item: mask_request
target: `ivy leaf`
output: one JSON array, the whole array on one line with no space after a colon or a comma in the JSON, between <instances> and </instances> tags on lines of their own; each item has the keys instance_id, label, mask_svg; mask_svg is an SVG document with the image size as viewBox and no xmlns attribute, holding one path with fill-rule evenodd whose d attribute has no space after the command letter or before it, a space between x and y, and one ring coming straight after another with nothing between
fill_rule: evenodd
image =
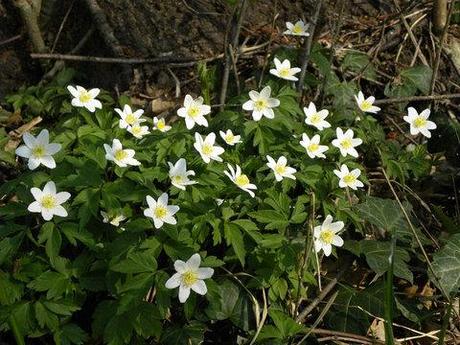
<instances>
[{"instance_id":1,"label":"ivy leaf","mask_svg":"<svg viewBox=\"0 0 460 345\"><path fill-rule=\"evenodd\" d=\"M455 234L449 238L448 243L434 255L432 264L434 272L439 280L439 285L441 286L445 293L449 294L456 293L460 287L460 234ZM435 282L437 280L431 279Z\"/></svg>"},{"instance_id":2,"label":"ivy leaf","mask_svg":"<svg viewBox=\"0 0 460 345\"><path fill-rule=\"evenodd\" d=\"M430 90L431 79L433 71L429 66L420 65L418 66L410 67L410 68L403 70L400 74L403 80L403 81L411 83L414 86L421 92L424 94L428 94Z\"/></svg>"},{"instance_id":3,"label":"ivy leaf","mask_svg":"<svg viewBox=\"0 0 460 345\"><path fill-rule=\"evenodd\" d=\"M155 259L154 254L151 250L149 250L142 252L133 252L128 254L126 259L122 260L110 266L111 270L118 272L125 273L146 273L144 272L154 273L157 267L157 263Z\"/></svg>"}]
</instances>

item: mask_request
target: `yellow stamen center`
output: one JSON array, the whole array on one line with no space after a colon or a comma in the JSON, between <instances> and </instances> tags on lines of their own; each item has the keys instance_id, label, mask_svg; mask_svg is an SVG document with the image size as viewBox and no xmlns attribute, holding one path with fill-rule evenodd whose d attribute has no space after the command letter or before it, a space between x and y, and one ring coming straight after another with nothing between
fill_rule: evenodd
<instances>
[{"instance_id":1,"label":"yellow stamen center","mask_svg":"<svg viewBox=\"0 0 460 345\"><path fill-rule=\"evenodd\" d=\"M370 110L372 108L372 104L369 101L365 100L363 101L362 101L360 106L361 110L366 111Z\"/></svg>"},{"instance_id":2,"label":"yellow stamen center","mask_svg":"<svg viewBox=\"0 0 460 345\"><path fill-rule=\"evenodd\" d=\"M320 234L320 240L324 242L324 243L331 244L334 238L334 233L329 229L324 229L326 230L322 230L322 231Z\"/></svg>"},{"instance_id":3,"label":"yellow stamen center","mask_svg":"<svg viewBox=\"0 0 460 345\"><path fill-rule=\"evenodd\" d=\"M308 144L308 149L310 152L314 152L318 150L319 149L319 145L314 143L313 143L309 145Z\"/></svg>"},{"instance_id":4,"label":"yellow stamen center","mask_svg":"<svg viewBox=\"0 0 460 345\"><path fill-rule=\"evenodd\" d=\"M279 75L284 78L290 76L290 68L283 68L279 70Z\"/></svg>"},{"instance_id":5,"label":"yellow stamen center","mask_svg":"<svg viewBox=\"0 0 460 345\"><path fill-rule=\"evenodd\" d=\"M236 178L235 181L236 185L240 187L243 187L249 184L250 183L248 178L247 175L243 174L242 174Z\"/></svg>"},{"instance_id":6,"label":"yellow stamen center","mask_svg":"<svg viewBox=\"0 0 460 345\"><path fill-rule=\"evenodd\" d=\"M209 144L204 144L202 148L202 152L206 155L211 155L213 151L213 146Z\"/></svg>"},{"instance_id":7,"label":"yellow stamen center","mask_svg":"<svg viewBox=\"0 0 460 345\"><path fill-rule=\"evenodd\" d=\"M190 287L195 284L198 280L198 276L195 272L191 271L186 271L188 272L183 273L181 277L182 279L183 284L188 287Z\"/></svg>"},{"instance_id":8,"label":"yellow stamen center","mask_svg":"<svg viewBox=\"0 0 460 345\"><path fill-rule=\"evenodd\" d=\"M123 150L119 150L115 152L114 156L116 160L121 161L123 160L127 157L128 153Z\"/></svg>"},{"instance_id":9,"label":"yellow stamen center","mask_svg":"<svg viewBox=\"0 0 460 345\"><path fill-rule=\"evenodd\" d=\"M356 177L354 175L350 174L347 175L343 177L343 181L348 184L354 183L356 181Z\"/></svg>"},{"instance_id":10,"label":"yellow stamen center","mask_svg":"<svg viewBox=\"0 0 460 345\"><path fill-rule=\"evenodd\" d=\"M351 139L344 139L340 144L342 148L347 149L349 149L353 147Z\"/></svg>"},{"instance_id":11,"label":"yellow stamen center","mask_svg":"<svg viewBox=\"0 0 460 345\"><path fill-rule=\"evenodd\" d=\"M421 117L419 117L414 120L413 125L417 128L424 127L426 124L427 120Z\"/></svg>"},{"instance_id":12,"label":"yellow stamen center","mask_svg":"<svg viewBox=\"0 0 460 345\"><path fill-rule=\"evenodd\" d=\"M172 176L172 178L171 178L174 183L181 184L184 180L184 178L180 175L175 175L177 176Z\"/></svg>"},{"instance_id":13,"label":"yellow stamen center","mask_svg":"<svg viewBox=\"0 0 460 345\"><path fill-rule=\"evenodd\" d=\"M162 218L166 217L167 213L167 210L165 206L157 206L154 211L154 214L156 218L162 219Z\"/></svg>"},{"instance_id":14,"label":"yellow stamen center","mask_svg":"<svg viewBox=\"0 0 460 345\"><path fill-rule=\"evenodd\" d=\"M39 146L34 147L32 151L33 156L40 158L44 156L46 152L45 148L41 145L37 145Z\"/></svg>"},{"instance_id":15,"label":"yellow stamen center","mask_svg":"<svg viewBox=\"0 0 460 345\"><path fill-rule=\"evenodd\" d=\"M137 118L131 113L126 116L125 121L130 125L134 124L136 122Z\"/></svg>"},{"instance_id":16,"label":"yellow stamen center","mask_svg":"<svg viewBox=\"0 0 460 345\"><path fill-rule=\"evenodd\" d=\"M282 175L286 172L286 167L282 165L276 165L274 170L279 174Z\"/></svg>"},{"instance_id":17,"label":"yellow stamen center","mask_svg":"<svg viewBox=\"0 0 460 345\"><path fill-rule=\"evenodd\" d=\"M321 117L316 113L312 115L310 120L312 124L317 124L321 121Z\"/></svg>"},{"instance_id":18,"label":"yellow stamen center","mask_svg":"<svg viewBox=\"0 0 460 345\"><path fill-rule=\"evenodd\" d=\"M234 135L232 134L227 134L225 137L225 141L228 143L232 143L234 140Z\"/></svg>"},{"instance_id":19,"label":"yellow stamen center","mask_svg":"<svg viewBox=\"0 0 460 345\"><path fill-rule=\"evenodd\" d=\"M41 205L43 208L50 209L54 208L56 205L56 200L54 196L52 195L46 195L42 197L41 201Z\"/></svg>"},{"instance_id":20,"label":"yellow stamen center","mask_svg":"<svg viewBox=\"0 0 460 345\"><path fill-rule=\"evenodd\" d=\"M90 101L91 101L92 98L88 91L82 91L79 96L79 99L81 103L86 103Z\"/></svg>"},{"instance_id":21,"label":"yellow stamen center","mask_svg":"<svg viewBox=\"0 0 460 345\"><path fill-rule=\"evenodd\" d=\"M141 127L139 126L133 126L131 130L134 135L139 135L142 131Z\"/></svg>"},{"instance_id":22,"label":"yellow stamen center","mask_svg":"<svg viewBox=\"0 0 460 345\"><path fill-rule=\"evenodd\" d=\"M188 112L188 115L192 118L196 118L200 113L200 108L194 105L189 108L187 114Z\"/></svg>"},{"instance_id":23,"label":"yellow stamen center","mask_svg":"<svg viewBox=\"0 0 460 345\"><path fill-rule=\"evenodd\" d=\"M263 109L267 108L267 101L263 99L260 99L256 101L255 100L254 105L256 110L258 111L265 110Z\"/></svg>"},{"instance_id":24,"label":"yellow stamen center","mask_svg":"<svg viewBox=\"0 0 460 345\"><path fill-rule=\"evenodd\" d=\"M298 34L302 33L303 31L301 26L296 24L296 26L295 24L292 30L293 33Z\"/></svg>"},{"instance_id":25,"label":"yellow stamen center","mask_svg":"<svg viewBox=\"0 0 460 345\"><path fill-rule=\"evenodd\" d=\"M165 127L165 121L164 119L160 119L157 124L157 128L160 130L163 130Z\"/></svg>"}]
</instances>

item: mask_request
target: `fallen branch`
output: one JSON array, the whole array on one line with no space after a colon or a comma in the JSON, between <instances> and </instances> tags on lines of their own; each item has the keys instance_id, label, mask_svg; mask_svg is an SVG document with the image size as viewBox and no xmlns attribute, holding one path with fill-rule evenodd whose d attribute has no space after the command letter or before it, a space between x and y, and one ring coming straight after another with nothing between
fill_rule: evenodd
<instances>
[{"instance_id":1,"label":"fallen branch","mask_svg":"<svg viewBox=\"0 0 460 345\"><path fill-rule=\"evenodd\" d=\"M345 340L345 339L349 340L356 341L363 344L380 344L384 345L385 343L382 341L368 337L350 333L331 330L316 328L314 329L308 330L310 333L320 335L331 336L331 340L341 340L339 339Z\"/></svg>"}]
</instances>

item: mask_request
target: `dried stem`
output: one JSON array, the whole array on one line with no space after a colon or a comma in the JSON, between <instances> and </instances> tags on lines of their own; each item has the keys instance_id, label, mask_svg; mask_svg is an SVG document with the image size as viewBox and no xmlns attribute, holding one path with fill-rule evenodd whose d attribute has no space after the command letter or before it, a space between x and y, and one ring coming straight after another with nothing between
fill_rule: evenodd
<instances>
[{"instance_id":1,"label":"dried stem","mask_svg":"<svg viewBox=\"0 0 460 345\"><path fill-rule=\"evenodd\" d=\"M38 20L40 14L41 6L41 0L14 0L14 4L19 10L22 18L27 29L28 34L33 47L33 51L40 53L46 52L47 48L41 33L39 25Z\"/></svg>"}]
</instances>

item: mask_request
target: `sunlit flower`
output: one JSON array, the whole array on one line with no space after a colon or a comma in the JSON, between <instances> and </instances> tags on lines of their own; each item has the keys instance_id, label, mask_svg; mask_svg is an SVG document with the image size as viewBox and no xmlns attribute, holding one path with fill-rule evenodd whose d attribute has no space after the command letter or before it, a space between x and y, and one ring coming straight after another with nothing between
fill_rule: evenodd
<instances>
[{"instance_id":1,"label":"sunlit flower","mask_svg":"<svg viewBox=\"0 0 460 345\"><path fill-rule=\"evenodd\" d=\"M311 35L307 32L308 28L308 26L301 20L299 20L294 24L290 22L286 22L286 24L287 30L283 32L286 35L303 36L307 37Z\"/></svg>"},{"instance_id":2,"label":"sunlit flower","mask_svg":"<svg viewBox=\"0 0 460 345\"><path fill-rule=\"evenodd\" d=\"M314 235L315 239L314 243L315 251L319 252L323 250L325 255L328 256L332 253L332 245L339 247L343 246L344 242L342 238L336 234L345 227L343 221L332 222L333 218L329 214L324 221L323 224L314 228Z\"/></svg>"},{"instance_id":3,"label":"sunlit flower","mask_svg":"<svg viewBox=\"0 0 460 345\"><path fill-rule=\"evenodd\" d=\"M98 95L101 89L95 88L88 90L78 85L75 87L69 85L67 88L74 98L73 98L71 102L72 106L77 107L82 107L86 108L89 112L95 112L96 108L98 109L102 109L102 104L99 100L95 99Z\"/></svg>"},{"instance_id":4,"label":"sunlit flower","mask_svg":"<svg viewBox=\"0 0 460 345\"><path fill-rule=\"evenodd\" d=\"M319 130L321 131L325 128L327 128L331 127L330 123L326 121L325 120L329 113L330 112L326 109L322 109L324 110L317 111L315 104L312 102L310 102L308 108L306 107L303 108L306 117L305 122L308 125L314 126L315 127Z\"/></svg>"},{"instance_id":5,"label":"sunlit flower","mask_svg":"<svg viewBox=\"0 0 460 345\"><path fill-rule=\"evenodd\" d=\"M142 122L146 120L140 117L144 114L144 110L140 109L133 111L131 107L129 105L125 104L122 110L118 108L113 109L120 115L119 126L121 128L126 128L130 126L138 125Z\"/></svg>"},{"instance_id":6,"label":"sunlit flower","mask_svg":"<svg viewBox=\"0 0 460 345\"><path fill-rule=\"evenodd\" d=\"M291 66L290 61L286 59L281 63L279 59L275 57L274 59L275 69L270 69L270 73L282 79L293 81L297 81L299 79L294 75L300 72L301 70L300 68L296 67L291 68Z\"/></svg>"},{"instance_id":7,"label":"sunlit flower","mask_svg":"<svg viewBox=\"0 0 460 345\"><path fill-rule=\"evenodd\" d=\"M340 170L334 170L334 174L340 179L339 182L339 187L344 188L349 187L354 190L358 190L356 189L364 186L364 184L357 178L360 176L361 172L359 169L355 169L350 172L348 167L344 164L342 164Z\"/></svg>"},{"instance_id":8,"label":"sunlit flower","mask_svg":"<svg viewBox=\"0 0 460 345\"><path fill-rule=\"evenodd\" d=\"M220 155L226 151L222 147L215 145L214 146L216 137L215 133L211 133L206 136L204 140L199 133L195 133L195 141L194 145L195 149L199 152L202 158L205 163L209 163L211 159L219 162L223 161Z\"/></svg>"},{"instance_id":9,"label":"sunlit flower","mask_svg":"<svg viewBox=\"0 0 460 345\"><path fill-rule=\"evenodd\" d=\"M107 212L101 211L100 212L100 213L103 218L103 222L105 223L109 223L114 226L119 227L121 222L127 219L125 215L121 214L116 215L112 217Z\"/></svg>"},{"instance_id":10,"label":"sunlit flower","mask_svg":"<svg viewBox=\"0 0 460 345\"><path fill-rule=\"evenodd\" d=\"M184 106L177 111L178 116L185 118L185 121L187 129L192 129L195 124L203 126L208 127L208 122L204 116L211 112L211 106L203 104L203 97L199 97L194 100L191 95L186 95L183 104Z\"/></svg>"},{"instance_id":11,"label":"sunlit flower","mask_svg":"<svg viewBox=\"0 0 460 345\"><path fill-rule=\"evenodd\" d=\"M270 86L267 86L262 89L260 93L253 90L249 92L250 100L246 101L243 105L243 109L248 111L252 111L252 116L254 121L258 121L264 116L270 119L274 119L274 112L272 108L278 107L280 105L280 101L275 98L270 98L271 90Z\"/></svg>"},{"instance_id":12,"label":"sunlit flower","mask_svg":"<svg viewBox=\"0 0 460 345\"><path fill-rule=\"evenodd\" d=\"M359 138L353 138L354 134L353 130L349 129L344 133L341 128L337 128L336 131L337 138L332 141L332 145L339 148L341 155L345 157L348 154L354 157L358 157L358 153L355 147L361 145L363 141Z\"/></svg>"},{"instance_id":13,"label":"sunlit flower","mask_svg":"<svg viewBox=\"0 0 460 345\"><path fill-rule=\"evenodd\" d=\"M282 156L280 156L276 162L271 156L267 155L266 157L268 161L267 166L274 171L275 179L280 182L283 178L289 178L294 180L296 179L294 175L292 174L296 173L296 169L295 169L291 167L285 165L287 165L287 161L286 157Z\"/></svg>"},{"instance_id":14,"label":"sunlit flower","mask_svg":"<svg viewBox=\"0 0 460 345\"><path fill-rule=\"evenodd\" d=\"M207 292L207 288L204 280L212 277L214 270L208 267L200 267L201 261L200 255L197 253L192 255L187 262L180 260L175 260L174 267L177 273L170 277L165 284L165 287L169 289L174 289L179 287L179 300L181 303L185 303L189 296L191 290L201 295L205 295Z\"/></svg>"},{"instance_id":15,"label":"sunlit flower","mask_svg":"<svg viewBox=\"0 0 460 345\"><path fill-rule=\"evenodd\" d=\"M166 125L164 117L159 119L156 117L153 118L154 125L153 130L158 130L162 132L166 132L170 130L172 126Z\"/></svg>"},{"instance_id":16,"label":"sunlit flower","mask_svg":"<svg viewBox=\"0 0 460 345\"><path fill-rule=\"evenodd\" d=\"M222 138L228 145L233 146L238 143L239 143L243 142L240 140L241 136L239 135L234 135L232 131L233 130L228 129L226 132L220 131L219 132L219 133Z\"/></svg>"},{"instance_id":17,"label":"sunlit flower","mask_svg":"<svg viewBox=\"0 0 460 345\"><path fill-rule=\"evenodd\" d=\"M51 156L61 150L61 145L56 143L49 143L49 133L47 129L43 129L36 138L28 132L23 133L23 140L25 145L22 145L15 150L16 154L21 157L28 158L28 166L30 170L34 170L41 164L47 167L52 169L56 167L55 159Z\"/></svg>"},{"instance_id":18,"label":"sunlit flower","mask_svg":"<svg viewBox=\"0 0 460 345\"><path fill-rule=\"evenodd\" d=\"M42 217L47 221L51 220L54 215L62 217L67 217L68 214L65 208L61 205L69 199L71 195L67 192L61 192L57 193L55 184L53 181L49 181L44 185L43 191L35 187L31 188L31 193L35 199L28 207L28 211L36 213L41 213Z\"/></svg>"},{"instance_id":19,"label":"sunlit flower","mask_svg":"<svg viewBox=\"0 0 460 345\"><path fill-rule=\"evenodd\" d=\"M318 157L319 158L325 158L327 157L323 154L328 150L328 146L322 145L320 145L320 136L317 134L315 135L310 139L307 134L303 133L302 136L302 140L300 141L300 145L304 147L309 157L312 158Z\"/></svg>"},{"instance_id":20,"label":"sunlit flower","mask_svg":"<svg viewBox=\"0 0 460 345\"><path fill-rule=\"evenodd\" d=\"M112 146L111 148L108 144L104 144L104 148L106 152L105 158L110 161L112 161L116 164L121 167L125 167L129 165L136 166L142 164L138 160L134 159L135 151L131 149L123 149L121 142L117 139L113 139Z\"/></svg>"},{"instance_id":21,"label":"sunlit flower","mask_svg":"<svg viewBox=\"0 0 460 345\"><path fill-rule=\"evenodd\" d=\"M416 135L420 133L426 137L431 138L430 130L433 130L437 128L436 124L434 122L427 120L430 115L430 109L424 109L419 115L415 108L409 106L408 111L408 115L403 117L404 121L408 122L410 125L410 131L411 135Z\"/></svg>"},{"instance_id":22,"label":"sunlit flower","mask_svg":"<svg viewBox=\"0 0 460 345\"><path fill-rule=\"evenodd\" d=\"M234 169L231 164L227 164L229 171L224 171L224 173L228 176L230 180L236 184L239 188L245 191L250 194L251 198L255 196L255 193L251 190L257 190L257 187L253 184L251 184L247 175L243 174L239 165L236 165L236 172Z\"/></svg>"},{"instance_id":23,"label":"sunlit flower","mask_svg":"<svg viewBox=\"0 0 460 345\"><path fill-rule=\"evenodd\" d=\"M376 113L381 110L379 107L372 105L375 101L375 97L371 96L366 99L361 91L360 90L357 96L356 95L354 96L359 107L363 112Z\"/></svg>"},{"instance_id":24,"label":"sunlit flower","mask_svg":"<svg viewBox=\"0 0 460 345\"><path fill-rule=\"evenodd\" d=\"M169 161L168 164L170 168L169 172L169 176L173 185L182 190L186 190L186 186L198 183L189 179L189 176L195 176L195 172L192 170L187 171L186 162L185 158L180 158L174 165Z\"/></svg>"},{"instance_id":25,"label":"sunlit flower","mask_svg":"<svg viewBox=\"0 0 460 345\"><path fill-rule=\"evenodd\" d=\"M153 219L155 228L158 229L162 227L164 223L175 225L177 222L173 215L179 211L179 206L173 205L168 205L168 195L164 192L158 199L157 201L149 195L146 196L146 200L148 204L148 208L144 210L144 215Z\"/></svg>"},{"instance_id":26,"label":"sunlit flower","mask_svg":"<svg viewBox=\"0 0 460 345\"><path fill-rule=\"evenodd\" d=\"M127 127L127 131L129 132L135 137L139 139L140 139L145 135L149 134L150 132L148 128L148 126L143 126L138 123Z\"/></svg>"}]
</instances>

